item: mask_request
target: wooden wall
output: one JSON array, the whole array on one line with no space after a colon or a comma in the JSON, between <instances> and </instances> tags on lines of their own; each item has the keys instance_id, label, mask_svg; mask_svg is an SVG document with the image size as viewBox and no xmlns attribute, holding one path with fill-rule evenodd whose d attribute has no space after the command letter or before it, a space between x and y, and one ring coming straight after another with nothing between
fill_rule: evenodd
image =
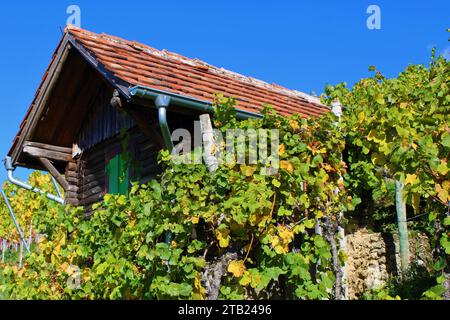
<instances>
[{"instance_id":1,"label":"wooden wall","mask_svg":"<svg viewBox=\"0 0 450 320\"><path fill-rule=\"evenodd\" d=\"M69 205L77 206L79 205L78 194L78 181L79 177L78 172L78 162L70 162L66 165L65 174L65 179L67 182L69 186L70 190L65 192L65 200L66 204L71 204Z\"/></svg>"},{"instance_id":2,"label":"wooden wall","mask_svg":"<svg viewBox=\"0 0 450 320\"><path fill-rule=\"evenodd\" d=\"M77 160L76 164L69 164L66 169L66 176L68 183L76 188L76 192L68 192L66 196L66 203L74 205L78 205L86 207L88 212L91 205L101 200L107 191L107 179L105 171L106 164L111 153L123 151L121 141L123 137L119 134L114 137L100 143L83 152L82 156ZM133 158L133 166L130 170L130 181L138 181L142 184L147 182L156 177L160 171L160 167L157 163L157 156L160 149L149 138L145 137L137 127L133 127L129 132L129 146L128 150Z\"/></svg>"},{"instance_id":3,"label":"wooden wall","mask_svg":"<svg viewBox=\"0 0 450 320\"><path fill-rule=\"evenodd\" d=\"M127 150L131 155L133 159L129 174L130 181L137 181L141 184L146 183L152 179L156 178L161 169L157 162L158 153L161 148L162 139L159 126L155 118L157 110L150 108L144 108L139 111L147 124L153 127L154 136L149 136L149 132L144 133L142 129L135 125L133 120L109 104L106 100L102 99L103 101L85 122L76 141L82 152L76 163L68 164L66 168L66 179L70 186L70 191L66 193L66 203L85 207L88 215L92 212L90 208L92 204L100 201L107 192L108 178L105 171L106 165L111 158L117 154L123 152L123 129L125 129L129 138ZM169 113L168 117L170 129L183 128L188 129L193 135L194 121L198 116L183 114Z\"/></svg>"}]
</instances>

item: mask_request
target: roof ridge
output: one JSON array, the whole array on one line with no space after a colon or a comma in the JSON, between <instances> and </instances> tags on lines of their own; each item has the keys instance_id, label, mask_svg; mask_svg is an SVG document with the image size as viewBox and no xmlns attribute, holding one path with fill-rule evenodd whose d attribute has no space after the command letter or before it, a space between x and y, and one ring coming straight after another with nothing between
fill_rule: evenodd
<instances>
[{"instance_id":1,"label":"roof ridge","mask_svg":"<svg viewBox=\"0 0 450 320\"><path fill-rule=\"evenodd\" d=\"M320 106L324 106L320 101L320 99L311 95L297 90L289 89L283 86L273 83L271 84L265 81L241 74L222 67L217 67L197 58L189 58L180 54L164 49L160 50L138 41L132 40L132 41L112 35L104 33L99 34L73 25L67 25L65 29L69 32L80 32L88 36L95 38L99 37L105 40L114 42L122 45L126 45L136 50L142 51L152 55L169 61L174 60L196 68L205 72L208 72L238 80L245 83L270 90L274 92L295 97Z\"/></svg>"}]
</instances>

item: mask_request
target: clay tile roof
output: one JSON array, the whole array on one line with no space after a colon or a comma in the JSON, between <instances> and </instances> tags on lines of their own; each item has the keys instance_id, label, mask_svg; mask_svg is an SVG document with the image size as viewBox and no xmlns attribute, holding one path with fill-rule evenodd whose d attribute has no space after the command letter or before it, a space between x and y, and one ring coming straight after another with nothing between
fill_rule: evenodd
<instances>
[{"instance_id":1,"label":"clay tile roof","mask_svg":"<svg viewBox=\"0 0 450 320\"><path fill-rule=\"evenodd\" d=\"M212 101L214 93L220 93L237 99L237 108L258 113L265 104L270 104L282 115L298 113L304 116L317 116L330 109L320 103L319 99L301 92L287 89L278 85L268 83L213 66L197 59L192 59L164 50L159 50L134 41L129 41L113 36L105 34L98 34L69 25L65 30L70 34L103 65L105 69L118 78L131 86L139 85L170 92L205 101Z\"/></svg>"}]
</instances>

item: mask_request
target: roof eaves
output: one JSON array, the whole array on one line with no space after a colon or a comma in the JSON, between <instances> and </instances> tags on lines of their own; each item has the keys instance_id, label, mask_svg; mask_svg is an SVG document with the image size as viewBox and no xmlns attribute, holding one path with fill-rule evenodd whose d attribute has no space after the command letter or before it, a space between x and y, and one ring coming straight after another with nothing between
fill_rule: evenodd
<instances>
[{"instance_id":1,"label":"roof eaves","mask_svg":"<svg viewBox=\"0 0 450 320\"><path fill-rule=\"evenodd\" d=\"M94 55L89 51L80 43L76 40L74 36L68 32L69 41L76 50L85 58L87 62L105 78L114 88L118 90L120 94L124 96L128 101L131 97L128 89L130 85L128 82L126 82L115 76L100 63Z\"/></svg>"},{"instance_id":2,"label":"roof eaves","mask_svg":"<svg viewBox=\"0 0 450 320\"><path fill-rule=\"evenodd\" d=\"M26 141L35 127L43 111L43 107L59 75L62 66L68 55L70 47L67 34L66 33L61 40L44 75L43 79L38 88L34 98L17 134L7 155L10 156L14 165L16 165L21 152L24 141Z\"/></svg>"}]
</instances>

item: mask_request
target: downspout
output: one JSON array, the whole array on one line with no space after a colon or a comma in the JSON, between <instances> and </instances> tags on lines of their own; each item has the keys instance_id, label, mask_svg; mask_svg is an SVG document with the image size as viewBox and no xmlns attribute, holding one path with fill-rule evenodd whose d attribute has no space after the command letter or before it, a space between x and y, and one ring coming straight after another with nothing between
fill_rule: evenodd
<instances>
[{"instance_id":1,"label":"downspout","mask_svg":"<svg viewBox=\"0 0 450 320\"><path fill-rule=\"evenodd\" d=\"M167 109L169 106L171 101L171 97L166 95L160 94L156 96L155 100L155 104L158 110L158 118L160 127L165 144L167 149L171 152L174 146L171 137L171 133L168 125L167 118Z\"/></svg>"},{"instance_id":2,"label":"downspout","mask_svg":"<svg viewBox=\"0 0 450 320\"><path fill-rule=\"evenodd\" d=\"M171 152L172 152L174 146L171 138L171 134L169 126L167 120L167 109L170 105L171 99L168 95L158 94L154 101L158 111L158 118L161 131L166 148ZM166 232L165 237L165 243L170 247L171 242L173 237L173 232ZM170 271L169 262L167 259L165 262L169 273Z\"/></svg>"},{"instance_id":3,"label":"downspout","mask_svg":"<svg viewBox=\"0 0 450 320\"><path fill-rule=\"evenodd\" d=\"M56 191L58 195L58 197L62 198L62 195L58 184L56 180L52 175L51 178L51 179Z\"/></svg>"},{"instance_id":4,"label":"downspout","mask_svg":"<svg viewBox=\"0 0 450 320\"><path fill-rule=\"evenodd\" d=\"M13 173L15 169L15 168L12 164L11 156L10 158L9 156L5 158L4 163L7 173L7 177L9 182L20 187L33 192L35 193L39 193L44 195L49 199L64 205L64 199L60 197L50 194L38 188L35 188L30 185L15 178L14 179Z\"/></svg>"},{"instance_id":5,"label":"downspout","mask_svg":"<svg viewBox=\"0 0 450 320\"><path fill-rule=\"evenodd\" d=\"M26 240L25 239L24 235L17 220L7 197L2 187L0 191L5 202L12 219L15 225L21 239L26 248L27 252L30 252L30 249L28 244Z\"/></svg>"}]
</instances>

